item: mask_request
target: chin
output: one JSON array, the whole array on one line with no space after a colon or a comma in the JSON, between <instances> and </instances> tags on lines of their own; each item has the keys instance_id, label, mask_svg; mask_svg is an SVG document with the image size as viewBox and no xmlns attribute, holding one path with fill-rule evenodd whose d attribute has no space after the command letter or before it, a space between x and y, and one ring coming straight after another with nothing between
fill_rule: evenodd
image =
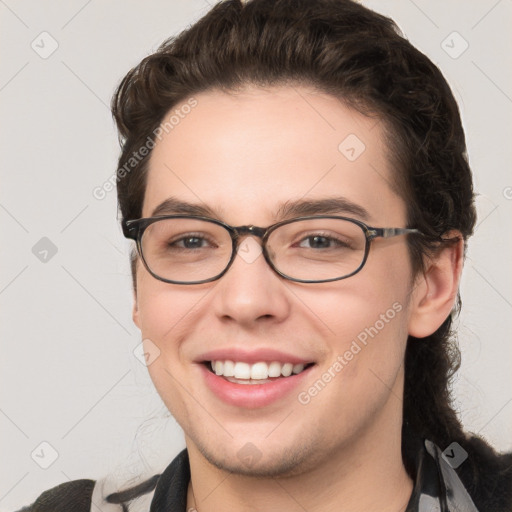
<instances>
[{"instance_id":1,"label":"chin","mask_svg":"<svg viewBox=\"0 0 512 512\"><path fill-rule=\"evenodd\" d=\"M197 448L203 457L211 464L221 470L237 475L255 477L269 478L296 476L305 472L310 468L314 458L314 454L318 452L312 444L306 444L302 438L301 443L295 443L289 447L283 447L281 443L277 446L268 444L262 448L258 448L258 441L253 442L249 441L238 443L241 447L237 449L233 446L206 446L201 443L196 443Z\"/></svg>"}]
</instances>

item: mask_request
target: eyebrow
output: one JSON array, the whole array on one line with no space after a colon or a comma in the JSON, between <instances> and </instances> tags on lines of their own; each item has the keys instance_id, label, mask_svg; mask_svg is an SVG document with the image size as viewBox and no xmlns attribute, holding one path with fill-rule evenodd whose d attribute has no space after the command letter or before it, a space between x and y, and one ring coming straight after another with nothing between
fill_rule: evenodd
<instances>
[{"instance_id":1,"label":"eyebrow","mask_svg":"<svg viewBox=\"0 0 512 512\"><path fill-rule=\"evenodd\" d=\"M277 221L290 219L296 217L314 215L347 214L354 216L362 220L368 220L370 216L367 210L362 206L351 201L346 198L337 196L337 197L318 199L287 201L279 206L276 212L276 217ZM169 215L188 215L208 217L220 220L222 215L220 211L205 204L191 203L182 201L170 196L156 207L151 213L151 217Z\"/></svg>"},{"instance_id":2,"label":"eyebrow","mask_svg":"<svg viewBox=\"0 0 512 512\"><path fill-rule=\"evenodd\" d=\"M288 201L281 205L277 211L277 218L287 219L298 216L319 215L339 214L339 213L352 215L364 220L368 220L370 216L367 210L363 207L343 197L336 197L320 199Z\"/></svg>"},{"instance_id":3,"label":"eyebrow","mask_svg":"<svg viewBox=\"0 0 512 512\"><path fill-rule=\"evenodd\" d=\"M204 204L190 203L179 200L173 197L169 197L157 206L151 213L151 217L167 215L188 215L210 217L218 219L220 216L220 212Z\"/></svg>"}]
</instances>

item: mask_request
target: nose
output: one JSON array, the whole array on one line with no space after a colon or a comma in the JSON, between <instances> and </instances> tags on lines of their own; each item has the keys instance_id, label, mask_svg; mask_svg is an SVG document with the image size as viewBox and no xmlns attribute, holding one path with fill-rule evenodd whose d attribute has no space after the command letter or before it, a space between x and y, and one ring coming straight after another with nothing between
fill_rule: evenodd
<instances>
[{"instance_id":1,"label":"nose","mask_svg":"<svg viewBox=\"0 0 512 512\"><path fill-rule=\"evenodd\" d=\"M265 322L281 322L290 314L290 299L282 278L275 273L268 264L263 256L261 243L253 236L245 236L238 245L237 253L231 266L223 277L221 277L214 291L213 305L216 316L225 322L230 321L250 328Z\"/></svg>"}]
</instances>

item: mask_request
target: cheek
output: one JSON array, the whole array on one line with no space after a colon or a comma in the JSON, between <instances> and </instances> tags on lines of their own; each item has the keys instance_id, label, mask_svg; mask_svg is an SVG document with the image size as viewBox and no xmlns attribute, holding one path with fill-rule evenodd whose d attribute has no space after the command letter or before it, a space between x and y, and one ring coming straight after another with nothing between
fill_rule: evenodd
<instances>
[{"instance_id":1,"label":"cheek","mask_svg":"<svg viewBox=\"0 0 512 512\"><path fill-rule=\"evenodd\" d=\"M185 288L161 282L148 275L145 271L139 271L137 298L139 325L143 339L149 339L157 346L165 360L174 361L181 359L181 340L194 324L197 314L208 291L205 287L197 286L193 288Z\"/></svg>"},{"instance_id":2,"label":"cheek","mask_svg":"<svg viewBox=\"0 0 512 512\"><path fill-rule=\"evenodd\" d=\"M382 351L401 347L407 338L407 290L392 290L384 291L376 289L374 294L366 292L364 288L357 290L351 286L336 290L324 290L316 293L304 291L298 292L298 296L309 312L310 321L315 323L316 329L324 340L328 340L330 357L341 355L350 350L359 354L358 345L366 352L371 351Z\"/></svg>"},{"instance_id":3,"label":"cheek","mask_svg":"<svg viewBox=\"0 0 512 512\"><path fill-rule=\"evenodd\" d=\"M391 386L403 362L407 336L410 272L410 268L405 246L404 251L391 257L392 251L384 251L368 261L367 266L358 274L344 281L336 282L316 290L303 288L297 293L302 303L308 307L310 322L314 322L321 335L328 346L327 357L323 365L341 377L345 384L339 388L340 392L349 391L355 396L367 395L366 390L382 384L379 379ZM331 367L337 362L336 368Z\"/></svg>"},{"instance_id":4,"label":"cheek","mask_svg":"<svg viewBox=\"0 0 512 512\"><path fill-rule=\"evenodd\" d=\"M364 343L365 335L370 336L369 331L375 335L375 328L379 333L401 330L401 324L406 321L405 312L408 306L410 287L410 265L405 251L376 251L359 273L345 280L323 284L321 288L301 288L298 295L304 305L306 305L317 318L317 322L328 337L340 340L350 340L359 337Z\"/></svg>"},{"instance_id":5,"label":"cheek","mask_svg":"<svg viewBox=\"0 0 512 512\"><path fill-rule=\"evenodd\" d=\"M301 295L301 299L306 303L315 304L315 315L309 315L309 323L315 321L318 330L322 330L323 343L328 347L319 372L300 390L299 403L305 404L324 418L325 425L332 425L333 430L350 430L367 421L379 411L392 395L400 396L400 380L407 338L407 317L406 292L367 294L357 290L351 286L346 288L319 293L317 297ZM343 414L341 418L339 404L343 405Z\"/></svg>"},{"instance_id":6,"label":"cheek","mask_svg":"<svg viewBox=\"0 0 512 512\"><path fill-rule=\"evenodd\" d=\"M184 341L197 323L198 314L201 310L202 300L207 294L207 290L197 287L193 289L177 287L155 280L151 275L142 275L139 269L137 300L138 307L139 325L146 352L155 354L152 361L148 366L148 371L155 388L171 413L180 419L188 408L187 394L182 383L190 382L192 378L188 373L190 369L190 362L186 352L186 345Z\"/></svg>"}]
</instances>

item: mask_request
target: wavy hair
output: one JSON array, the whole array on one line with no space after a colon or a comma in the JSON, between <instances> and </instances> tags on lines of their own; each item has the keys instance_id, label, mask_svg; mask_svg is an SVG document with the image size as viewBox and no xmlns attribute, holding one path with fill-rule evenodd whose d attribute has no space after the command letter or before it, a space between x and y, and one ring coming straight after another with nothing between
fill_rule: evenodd
<instances>
[{"instance_id":1,"label":"wavy hair","mask_svg":"<svg viewBox=\"0 0 512 512\"><path fill-rule=\"evenodd\" d=\"M390 162L395 171L393 185L406 203L408 226L421 230L427 236L407 238L414 274L422 272L425 258L440 248L457 241L444 236L453 229L460 232L465 242L472 233L476 220L472 175L467 161L465 138L457 105L449 86L437 67L403 37L393 21L350 0L226 0L217 4L201 19L175 37L170 38L125 76L113 97L112 110L118 129L122 148L118 169L122 168L157 129L171 109L195 94L211 89L235 91L249 84L265 87L277 85L306 85L331 95L365 115L379 119L384 123ZM477 438L466 436L451 402L451 380L460 363L460 356L451 321L460 309L459 296L454 310L437 331L424 339L408 338L405 359L405 383L403 407L403 458L409 472L413 467L405 445L409 430L434 442L443 449L455 440L473 454L470 463L460 470L467 486L472 489L483 457L492 455L492 449ZM118 200L122 221L141 217L149 155L137 163L137 168L118 181ZM135 276L135 256L132 256L132 271Z\"/></svg>"}]
</instances>

